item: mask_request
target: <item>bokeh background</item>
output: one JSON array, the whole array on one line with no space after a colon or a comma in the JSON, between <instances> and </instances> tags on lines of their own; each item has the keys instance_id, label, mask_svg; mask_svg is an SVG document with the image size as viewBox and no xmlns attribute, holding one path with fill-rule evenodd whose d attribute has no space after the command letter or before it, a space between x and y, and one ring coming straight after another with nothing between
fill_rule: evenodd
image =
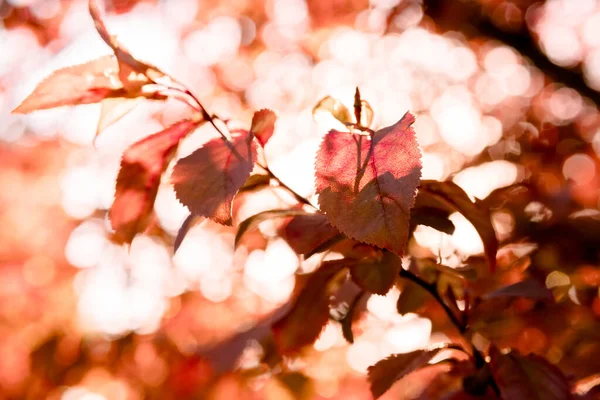
<instances>
[{"instance_id":1,"label":"bokeh background","mask_svg":"<svg viewBox=\"0 0 600 400\"><path fill-rule=\"evenodd\" d=\"M154 398L369 399L365 368L391 353L407 352L447 338L436 319L445 318L440 311L427 316L395 312L399 290L370 298L353 345L345 343L338 322L330 322L314 346L277 376L262 366L268 326L291 296L297 270L308 272L317 267L319 257L302 261L276 233L277 225L266 222L234 252L234 230L203 220L192 229L175 256L172 251L173 237L188 214L165 179L158 193L152 227L128 248L111 242L107 211L111 204L121 155L128 145L176 120L184 111L179 104L138 102L126 116L96 136L100 105L66 107L23 115L9 114L50 71L111 53L94 31L84 0L0 0L0 398L85 400ZM417 115L415 128L423 153L424 179L453 179L471 196L484 199L492 190L535 178L536 187L552 202L530 201L523 208L530 221L541 222L577 210L598 213L598 153L600 149L600 1L594 0L328 0L106 0L108 29L138 58L153 63L187 85L213 114L248 125L255 109L272 108L278 115L277 129L266 150L270 165L280 178L304 196L313 196L313 159L321 137L336 122L325 113L312 114L314 105L327 94L351 106L356 85L375 112L374 127L395 123L408 109ZM483 252L482 243L473 227L460 215L452 216L457 231L451 236L419 226L410 245L414 255L434 255L452 268ZM243 195L235 204L235 224L259 211L294 204L284 193L274 189ZM517 327L519 341L561 361L560 349L541 329ZM556 267L547 287L565 287L566 303L581 304L573 277ZM519 221L508 209L493 214L499 240L509 242ZM180 145L178 158L188 154L216 134L207 123ZM588 288L600 285L600 269L581 260L572 266ZM593 289L585 316L593 325L600 316L600 299ZM536 262L556 266L560 251L551 247ZM597 346L586 348L591 357L600 352ZM586 376L572 368L569 372L578 379ZM587 371L600 370L597 359Z\"/></svg>"}]
</instances>

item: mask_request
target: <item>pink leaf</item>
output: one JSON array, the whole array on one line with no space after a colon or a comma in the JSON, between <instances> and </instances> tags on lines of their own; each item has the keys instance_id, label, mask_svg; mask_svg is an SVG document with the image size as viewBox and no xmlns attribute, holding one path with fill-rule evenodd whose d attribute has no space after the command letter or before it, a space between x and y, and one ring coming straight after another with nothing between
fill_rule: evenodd
<instances>
[{"instance_id":1,"label":"pink leaf","mask_svg":"<svg viewBox=\"0 0 600 400\"><path fill-rule=\"evenodd\" d=\"M526 356L521 355L514 351L505 355L500 352L496 347L492 346L489 353L491 360L490 368L500 392L502 399L521 400L565 400L571 398L569 385L565 377L559 369L540 356L531 354Z\"/></svg>"},{"instance_id":2,"label":"pink leaf","mask_svg":"<svg viewBox=\"0 0 600 400\"><path fill-rule=\"evenodd\" d=\"M56 70L39 84L34 90L13 112L25 114L37 110L47 109L67 105L72 105L96 103L106 98L125 96L122 82L118 79L118 62L113 56L105 56L85 63Z\"/></svg>"},{"instance_id":3,"label":"pink leaf","mask_svg":"<svg viewBox=\"0 0 600 400\"><path fill-rule=\"evenodd\" d=\"M179 122L164 130L147 137L133 144L125 151L121 163L121 167L117 178L115 198L109 214L112 226L115 231L115 237L118 241L130 243L135 235L145 229L148 217L151 213L162 175L175 151L180 140L189 133L197 126L197 121L185 120Z\"/></svg>"},{"instance_id":4,"label":"pink leaf","mask_svg":"<svg viewBox=\"0 0 600 400\"><path fill-rule=\"evenodd\" d=\"M413 206L421 174L421 157L414 131L411 126L414 121L413 115L407 112L399 122L376 132L370 138L364 135L333 131L326 135L317 154L316 165L316 190L319 195L319 203L332 225L351 238L389 250L401 256L404 252L409 232L410 211Z\"/></svg>"},{"instance_id":5,"label":"pink leaf","mask_svg":"<svg viewBox=\"0 0 600 400\"><path fill-rule=\"evenodd\" d=\"M249 176L256 160L257 149L252 134L246 131L241 131L228 142L220 138L213 139L188 156L179 160L173 170L171 180L174 185L176 196L192 213L209 218L220 224L232 225L232 206L233 198Z\"/></svg>"},{"instance_id":6,"label":"pink leaf","mask_svg":"<svg viewBox=\"0 0 600 400\"><path fill-rule=\"evenodd\" d=\"M262 147L264 147L273 134L276 120L276 116L274 112L267 109L263 109L255 113L252 120L251 129L252 134L257 138Z\"/></svg>"}]
</instances>

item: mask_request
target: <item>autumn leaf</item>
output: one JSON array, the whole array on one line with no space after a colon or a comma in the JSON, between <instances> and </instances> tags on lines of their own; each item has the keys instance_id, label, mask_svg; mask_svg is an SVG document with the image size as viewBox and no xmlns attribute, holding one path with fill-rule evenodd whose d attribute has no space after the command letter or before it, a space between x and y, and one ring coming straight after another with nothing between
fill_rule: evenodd
<instances>
[{"instance_id":1,"label":"autumn leaf","mask_svg":"<svg viewBox=\"0 0 600 400\"><path fill-rule=\"evenodd\" d=\"M268 109L264 109L256 112L253 117L250 131L258 140L262 147L264 147L273 134L276 120L276 116L274 112Z\"/></svg>"},{"instance_id":2,"label":"autumn leaf","mask_svg":"<svg viewBox=\"0 0 600 400\"><path fill-rule=\"evenodd\" d=\"M302 290L298 296L289 312L281 319L276 322L272 327L277 346L281 354L287 354L296 352L304 346L311 344L317 339L322 329L328 321L330 296L332 291L331 282L337 274L341 272L347 264L346 260L325 261L316 271L311 274Z\"/></svg>"},{"instance_id":3,"label":"autumn leaf","mask_svg":"<svg viewBox=\"0 0 600 400\"><path fill-rule=\"evenodd\" d=\"M363 299L367 298L371 295L361 290L354 298L351 304L350 304L347 312L341 320L339 320L342 328L342 332L345 339L350 343L354 343L354 335L352 329L352 325L356 316L358 311L359 305L366 303Z\"/></svg>"},{"instance_id":4,"label":"autumn leaf","mask_svg":"<svg viewBox=\"0 0 600 400\"><path fill-rule=\"evenodd\" d=\"M420 208L424 207L433 208L437 208L449 212L460 212L473 225L481 237L490 268L492 272L495 270L496 260L496 254L498 247L498 241L492 223L489 209L485 207L477 201L473 203L464 190L454 183L450 181L441 182L429 180L423 180L420 185L416 200L415 208Z\"/></svg>"},{"instance_id":5,"label":"autumn leaf","mask_svg":"<svg viewBox=\"0 0 600 400\"><path fill-rule=\"evenodd\" d=\"M238 131L229 142L219 138L213 139L186 157L179 160L173 170L171 178L178 200L189 209L192 213L207 217L220 224L232 225L232 206L233 198L249 176L256 160L257 149L252 134L246 131Z\"/></svg>"},{"instance_id":6,"label":"autumn leaf","mask_svg":"<svg viewBox=\"0 0 600 400\"><path fill-rule=\"evenodd\" d=\"M162 175L180 140L192 131L198 123L191 120L183 120L162 131L147 137L131 145L124 153L116 184L115 198L109 213L112 227L115 231L115 238L120 242L130 243L135 235L144 230L147 224L147 218L151 213Z\"/></svg>"},{"instance_id":7,"label":"autumn leaf","mask_svg":"<svg viewBox=\"0 0 600 400\"><path fill-rule=\"evenodd\" d=\"M417 285L409 281L405 280L403 283L402 289L398 298L396 306L397 312L402 315L409 313L413 313L417 311L423 304L426 298L427 293L424 289Z\"/></svg>"},{"instance_id":8,"label":"autumn leaf","mask_svg":"<svg viewBox=\"0 0 600 400\"><path fill-rule=\"evenodd\" d=\"M293 216L304 216L310 213L301 209L275 209L261 212L252 216L241 222L238 228L235 239L235 247L237 247L243 235L248 231L256 228L261 222L269 219L278 218L283 218Z\"/></svg>"},{"instance_id":9,"label":"autumn leaf","mask_svg":"<svg viewBox=\"0 0 600 400\"><path fill-rule=\"evenodd\" d=\"M139 104L141 99L140 97L131 98L115 97L117 98L110 97L102 100L101 103L101 110L96 131L95 139L106 129L121 119L131 111Z\"/></svg>"},{"instance_id":10,"label":"autumn leaf","mask_svg":"<svg viewBox=\"0 0 600 400\"><path fill-rule=\"evenodd\" d=\"M330 96L326 96L317 103L314 107L312 113L314 118L318 113L324 112L328 113L343 124L348 124L352 122L352 117L350 112L347 108L343 103L336 99Z\"/></svg>"},{"instance_id":11,"label":"autumn leaf","mask_svg":"<svg viewBox=\"0 0 600 400\"><path fill-rule=\"evenodd\" d=\"M126 92L121 81L118 76L118 64L115 56L104 56L85 63L64 68L55 71L35 87L34 91L12 112L24 114L34 111L69 105L74 105L96 103L106 98L125 96Z\"/></svg>"},{"instance_id":12,"label":"autumn leaf","mask_svg":"<svg viewBox=\"0 0 600 400\"><path fill-rule=\"evenodd\" d=\"M404 354L394 354L380 361L374 365L368 368L368 377L371 387L371 392L374 398L378 398L391 388L393 384L409 374L428 364L431 359L441 350L439 348L431 350L419 350Z\"/></svg>"},{"instance_id":13,"label":"autumn leaf","mask_svg":"<svg viewBox=\"0 0 600 400\"><path fill-rule=\"evenodd\" d=\"M243 186L239 189L238 193L246 192L250 192L264 188L268 187L270 186L271 178L269 175L261 174L253 174L248 177Z\"/></svg>"},{"instance_id":14,"label":"autumn leaf","mask_svg":"<svg viewBox=\"0 0 600 400\"><path fill-rule=\"evenodd\" d=\"M455 232L455 227L451 220L448 219L450 213L444 210L430 207L419 207L415 206L411 212L411 226L415 227L418 225L422 225L431 227L441 232L451 235Z\"/></svg>"},{"instance_id":15,"label":"autumn leaf","mask_svg":"<svg viewBox=\"0 0 600 400\"><path fill-rule=\"evenodd\" d=\"M495 381L503 399L520 400L561 400L570 399L571 395L568 382L561 371L542 357L532 354L524 356L514 351L503 355L496 347L491 346L489 355L491 359L490 367Z\"/></svg>"},{"instance_id":16,"label":"autumn leaf","mask_svg":"<svg viewBox=\"0 0 600 400\"><path fill-rule=\"evenodd\" d=\"M351 276L355 283L365 290L377 294L382 295L386 294L393 285L402 267L402 261L396 254L385 251L377 258L365 258L357 261L350 266Z\"/></svg>"},{"instance_id":17,"label":"autumn leaf","mask_svg":"<svg viewBox=\"0 0 600 400\"><path fill-rule=\"evenodd\" d=\"M199 222L203 219L203 217L190 213L186 218L182 224L180 228L174 241L174 252L177 252L189 230Z\"/></svg>"},{"instance_id":18,"label":"autumn leaf","mask_svg":"<svg viewBox=\"0 0 600 400\"><path fill-rule=\"evenodd\" d=\"M332 225L351 238L389 250L400 256L404 253L409 232L410 211L413 206L421 174L421 156L412 125L414 118L411 113L407 113L396 124L378 131L369 137L361 134L352 134L333 130L326 135L318 151L315 165L316 173L316 190L319 195L319 203Z\"/></svg>"},{"instance_id":19,"label":"autumn leaf","mask_svg":"<svg viewBox=\"0 0 600 400\"><path fill-rule=\"evenodd\" d=\"M168 75L156 67L147 63L138 60L121 44L117 41L116 37L110 34L102 18L100 10L96 0L89 0L89 11L94 23L96 30L105 43L112 49L119 63L119 69L118 71L120 79L124 82L129 82L132 86L146 84L152 82L169 88L173 88L185 92L188 90L184 86Z\"/></svg>"},{"instance_id":20,"label":"autumn leaf","mask_svg":"<svg viewBox=\"0 0 600 400\"><path fill-rule=\"evenodd\" d=\"M307 257L319 251L320 247L325 244L333 244L341 239L339 231L330 224L325 215L321 214L297 215L283 224L279 231L280 236L284 239L297 254L301 254Z\"/></svg>"}]
</instances>

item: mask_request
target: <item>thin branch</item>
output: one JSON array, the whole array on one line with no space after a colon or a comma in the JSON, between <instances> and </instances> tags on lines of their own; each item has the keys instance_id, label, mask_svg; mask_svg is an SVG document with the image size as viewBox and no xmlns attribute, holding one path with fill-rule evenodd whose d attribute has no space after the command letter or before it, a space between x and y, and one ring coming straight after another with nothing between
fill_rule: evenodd
<instances>
[{"instance_id":1,"label":"thin branch","mask_svg":"<svg viewBox=\"0 0 600 400\"><path fill-rule=\"evenodd\" d=\"M451 308L447 305L439 294L435 285L429 283L425 281L421 278L407 270L402 269L399 274L400 277L411 281L419 286L425 290L431 295L435 298L435 299L444 309L449 318L462 335L466 330L466 325L462 323L454 313Z\"/></svg>"},{"instance_id":2,"label":"thin branch","mask_svg":"<svg viewBox=\"0 0 600 400\"><path fill-rule=\"evenodd\" d=\"M315 210L318 210L318 207L314 206L308 199L302 196L286 184L278 177L274 174L272 170L267 165L257 164L266 171L271 178L277 182L279 186L285 189L300 203L309 206Z\"/></svg>"},{"instance_id":3,"label":"thin branch","mask_svg":"<svg viewBox=\"0 0 600 400\"><path fill-rule=\"evenodd\" d=\"M460 333L464 340L471 346L475 364L478 368L482 367L485 363L484 357L474 346L471 342L464 337L465 332L467 331L467 320L460 321L453 311L444 301L440 295L435 284L428 283L418 276L407 270L401 269L399 275L400 277L411 281L419 286L429 293L443 308L452 323Z\"/></svg>"}]
</instances>

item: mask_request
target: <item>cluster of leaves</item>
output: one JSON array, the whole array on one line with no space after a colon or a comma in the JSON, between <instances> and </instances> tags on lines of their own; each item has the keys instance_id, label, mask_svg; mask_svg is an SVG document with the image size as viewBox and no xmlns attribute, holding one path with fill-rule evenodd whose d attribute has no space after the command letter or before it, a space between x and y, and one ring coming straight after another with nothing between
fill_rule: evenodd
<instances>
[{"instance_id":1,"label":"cluster of leaves","mask_svg":"<svg viewBox=\"0 0 600 400\"><path fill-rule=\"evenodd\" d=\"M365 297L385 294L395 285L403 287L398 303L398 312L416 311L428 295L441 307L454 330L456 340L436 348L393 355L368 368L373 396L378 398L400 380L409 386L424 379L429 384L421 393L422 398L444 398L563 399L572 398L570 383L561 371L545 358L493 343L485 347L473 345L479 315L504 301L525 296L542 305L554 300L551 292L526 272L526 256L519 256L497 269L498 240L491 222L491 208L505 193L494 193L488 198L474 201L454 182L421 180L421 155L412 125L416 118L407 112L397 123L379 130L370 129L374 113L356 90L353 113L332 97L324 98L314 109L328 112L346 126L346 131L331 130L324 136L315 160L317 205L293 191L269 169L263 150L275 131L276 115L268 109L255 112L250 128L223 132L218 118L209 114L189 89L157 68L134 58L106 29L96 3L92 0L89 9L99 34L115 54L53 72L14 112L24 113L65 105L102 103L102 112L98 132L115 122L143 99L159 101L171 98L185 102L191 108L192 115L131 145L124 153L116 184L115 198L109 214L116 242L129 243L147 228L160 182L181 140L203 124L210 123L221 135L175 163L170 179L180 202L191 211L175 240L175 251L196 220L206 217L222 225L233 225L232 204L236 195L277 184L292 194L299 204L289 209L269 210L252 216L237 226L236 246L243 242L244 235L267 219L281 219L279 233L300 256L308 257L333 250L343 258L325 261L298 286L291 309L271 326L279 355L294 355L315 341L330 318L340 321L346 340L353 342L353 323L362 311ZM464 269L452 269L432 260L406 257L407 243L417 225L426 225L450 235L455 230L449 216L458 211L475 227L485 247L485 268L467 262ZM347 284L360 288L345 314L331 317L332 302ZM445 348L452 350L446 358L431 364Z\"/></svg>"}]
</instances>

